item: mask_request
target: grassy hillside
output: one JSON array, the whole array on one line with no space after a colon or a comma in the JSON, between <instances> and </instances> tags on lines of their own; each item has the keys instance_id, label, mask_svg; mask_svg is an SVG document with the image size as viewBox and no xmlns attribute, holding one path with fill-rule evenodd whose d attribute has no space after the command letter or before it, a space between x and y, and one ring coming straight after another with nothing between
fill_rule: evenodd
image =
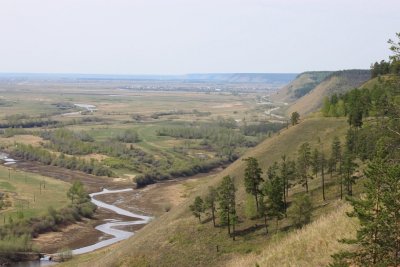
<instances>
[{"instance_id":1,"label":"grassy hillside","mask_svg":"<svg viewBox=\"0 0 400 267\"><path fill-rule=\"evenodd\" d=\"M279 90L276 94L271 96L272 99L276 101L287 102L292 102L306 94L314 88L328 76L333 72L327 71L316 71L314 72L305 72L298 75L291 83Z\"/></svg>"},{"instance_id":2,"label":"grassy hillside","mask_svg":"<svg viewBox=\"0 0 400 267\"><path fill-rule=\"evenodd\" d=\"M299 233L289 227L288 221L283 220L278 231L274 227L272 222L270 226L270 233L278 233L265 236L263 229L255 227L253 231L249 231L253 225L261 222L246 219L244 212L246 195L243 185L244 162L239 159L218 175L208 177L200 180L194 194L190 196L189 200L176 207L141 230L132 238L121 243L97 252L79 257L64 265L69 266L145 266L149 264L153 266L215 266L250 253L260 253L267 247ZM283 153L294 159L298 147L304 142L310 142L312 146L320 146L318 139L322 140L322 146L326 151L335 135L343 137L347 128L345 120L341 119L316 118L305 120L300 124L290 128L266 140L248 153L244 157L253 156L259 159L261 165L264 170L274 162L279 160ZM236 242L227 237L226 228L213 228L211 223L199 224L191 214L188 207L196 195L205 195L208 186L217 184L227 174L233 175L238 189L237 196L237 203L239 215L243 220L238 226L239 235ZM310 183L311 195L315 207L313 219L318 219L320 215L337 209L337 203L331 200L337 199L337 190L332 186L328 192L328 202L322 202L319 187L319 179ZM322 223L320 231L327 231L331 225ZM334 234L328 242L337 242ZM298 187L291 191L296 192L304 189ZM318 252L315 250L307 252L311 255ZM336 251L335 247L329 251Z\"/></svg>"},{"instance_id":3,"label":"grassy hillside","mask_svg":"<svg viewBox=\"0 0 400 267\"><path fill-rule=\"evenodd\" d=\"M225 264L225 266L233 267L256 266L257 263L260 266L294 266L298 267L321 266L327 266L332 260L330 255L339 250L344 249L349 246L335 241L336 240L346 238L354 238L357 227L356 221L349 218L345 213L350 210L349 204L338 204L337 210L332 212L326 216L322 216L312 223L301 229L294 232L277 242L272 242L265 247L260 253L253 253L235 258Z\"/></svg>"},{"instance_id":4,"label":"grassy hillside","mask_svg":"<svg viewBox=\"0 0 400 267\"><path fill-rule=\"evenodd\" d=\"M364 83L370 79L370 70L345 70L332 73L328 76L320 83L307 94L297 100L294 104L290 106L287 113L290 114L295 111L299 112L302 115L307 114L316 110L321 107L324 97L331 95L335 93L343 93L349 90L360 86Z\"/></svg>"}]
</instances>

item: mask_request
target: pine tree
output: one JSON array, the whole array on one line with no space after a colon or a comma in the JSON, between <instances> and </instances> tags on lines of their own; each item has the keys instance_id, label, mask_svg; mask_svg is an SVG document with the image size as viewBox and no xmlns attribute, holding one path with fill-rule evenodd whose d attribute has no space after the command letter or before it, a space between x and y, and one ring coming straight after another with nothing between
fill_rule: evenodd
<instances>
[{"instance_id":1,"label":"pine tree","mask_svg":"<svg viewBox=\"0 0 400 267\"><path fill-rule=\"evenodd\" d=\"M337 165L338 163L341 164L341 143L338 137L336 136L335 136L332 143L331 148L331 157L333 160L334 165L333 165L335 172L337 169Z\"/></svg>"},{"instance_id":2,"label":"pine tree","mask_svg":"<svg viewBox=\"0 0 400 267\"><path fill-rule=\"evenodd\" d=\"M343 159L343 166L342 168L344 179L343 179L346 185L346 190L348 195L352 195L352 186L355 182L356 177L352 175L358 166L354 161L354 155L348 151L345 152Z\"/></svg>"},{"instance_id":3,"label":"pine tree","mask_svg":"<svg viewBox=\"0 0 400 267\"><path fill-rule=\"evenodd\" d=\"M380 158L375 158L366 171L365 193L360 199L350 198L350 202L354 209L349 215L358 218L360 223L360 227L357 231L356 239L341 241L347 243L354 243L358 245L356 251L341 253L334 256L337 258L348 258L359 266L399 266L400 244L400 230L399 226L400 216L400 205L399 201L400 197L400 166L385 162Z\"/></svg>"},{"instance_id":4,"label":"pine tree","mask_svg":"<svg viewBox=\"0 0 400 267\"><path fill-rule=\"evenodd\" d=\"M311 150L310 146L308 142L306 142L301 145L298 152L298 170L300 177L300 182L306 189L307 194L309 192L308 181L309 175L308 173L311 162Z\"/></svg>"},{"instance_id":5,"label":"pine tree","mask_svg":"<svg viewBox=\"0 0 400 267\"><path fill-rule=\"evenodd\" d=\"M222 178L223 179L217 190L218 190L218 200L220 213L220 217L222 225L228 225L228 234L233 236L233 239L235 239L235 230L234 228L237 221L236 209L235 196L236 189L233 182L233 180L229 175ZM233 230L231 233L231 226L233 226Z\"/></svg>"},{"instance_id":6,"label":"pine tree","mask_svg":"<svg viewBox=\"0 0 400 267\"><path fill-rule=\"evenodd\" d=\"M285 216L286 216L287 204L287 197L286 193L289 187L290 168L286 159L286 155L283 155L282 157L282 161L280 165L280 173L283 184L283 189L282 193L283 197L284 207Z\"/></svg>"},{"instance_id":7,"label":"pine tree","mask_svg":"<svg viewBox=\"0 0 400 267\"><path fill-rule=\"evenodd\" d=\"M215 221L216 203L218 195L218 192L214 187L210 186L208 192L208 194L205 199L205 204L206 208L211 210L211 212L213 224L214 228L216 225Z\"/></svg>"},{"instance_id":8,"label":"pine tree","mask_svg":"<svg viewBox=\"0 0 400 267\"><path fill-rule=\"evenodd\" d=\"M275 218L277 226L276 231L278 228L278 221L282 218L285 209L282 192L284 191L282 178L277 173L278 169L278 165L276 162L271 166L269 167L267 172L268 176L268 180L264 183L263 192L264 190L264 195L268 197L268 204L267 209L270 216Z\"/></svg>"},{"instance_id":9,"label":"pine tree","mask_svg":"<svg viewBox=\"0 0 400 267\"><path fill-rule=\"evenodd\" d=\"M331 103L330 102L329 97L326 96L323 101L323 105L322 110L323 116L328 117L329 115L330 107Z\"/></svg>"},{"instance_id":10,"label":"pine tree","mask_svg":"<svg viewBox=\"0 0 400 267\"><path fill-rule=\"evenodd\" d=\"M318 149L316 147L313 151L311 160L312 170L315 176L315 178L318 178L318 173L320 169L320 153Z\"/></svg>"},{"instance_id":11,"label":"pine tree","mask_svg":"<svg viewBox=\"0 0 400 267\"><path fill-rule=\"evenodd\" d=\"M192 212L194 216L198 218L199 222L201 222L201 212L202 214L205 210L204 202L202 198L199 196L198 195L195 199L193 204L189 206L189 207Z\"/></svg>"},{"instance_id":12,"label":"pine tree","mask_svg":"<svg viewBox=\"0 0 400 267\"><path fill-rule=\"evenodd\" d=\"M291 115L291 122L292 126L293 126L299 123L300 118L300 114L297 112L293 112Z\"/></svg>"},{"instance_id":13,"label":"pine tree","mask_svg":"<svg viewBox=\"0 0 400 267\"><path fill-rule=\"evenodd\" d=\"M260 194L260 184L264 181L261 176L262 175L262 171L260 167L259 166L257 159L253 158L254 157L250 157L246 159L243 160L247 163L244 176L244 180L246 191L246 192L251 194L255 197L257 212L259 207L258 197Z\"/></svg>"},{"instance_id":14,"label":"pine tree","mask_svg":"<svg viewBox=\"0 0 400 267\"><path fill-rule=\"evenodd\" d=\"M311 221L312 209L312 204L309 195L305 194L304 195L300 195L296 196L293 202L288 210L289 217L291 218L293 225L299 228L300 228Z\"/></svg>"},{"instance_id":15,"label":"pine tree","mask_svg":"<svg viewBox=\"0 0 400 267\"><path fill-rule=\"evenodd\" d=\"M267 235L268 233L267 216L268 218L267 202L266 200L262 195L260 199L259 213L259 217L264 219L265 234Z\"/></svg>"},{"instance_id":16,"label":"pine tree","mask_svg":"<svg viewBox=\"0 0 400 267\"><path fill-rule=\"evenodd\" d=\"M321 181L322 191L323 201L325 201L325 169L327 162L325 155L325 154L322 150L319 155L319 168L321 171Z\"/></svg>"},{"instance_id":17,"label":"pine tree","mask_svg":"<svg viewBox=\"0 0 400 267\"><path fill-rule=\"evenodd\" d=\"M288 164L288 179L286 185L286 198L288 198L288 195L289 189L292 185L292 182L296 180L298 176L296 162L295 160L289 160L287 166Z\"/></svg>"}]
</instances>

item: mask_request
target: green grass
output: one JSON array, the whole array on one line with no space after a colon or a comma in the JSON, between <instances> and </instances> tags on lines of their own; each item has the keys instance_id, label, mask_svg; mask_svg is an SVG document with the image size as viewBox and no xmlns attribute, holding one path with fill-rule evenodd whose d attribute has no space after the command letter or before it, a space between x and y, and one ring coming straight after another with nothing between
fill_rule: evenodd
<instances>
[{"instance_id":1,"label":"green grass","mask_svg":"<svg viewBox=\"0 0 400 267\"><path fill-rule=\"evenodd\" d=\"M9 183L10 182L1 181L0 184L0 188L5 191L10 191L14 192L16 190L15 186Z\"/></svg>"},{"instance_id":2,"label":"green grass","mask_svg":"<svg viewBox=\"0 0 400 267\"><path fill-rule=\"evenodd\" d=\"M8 195L7 199L11 201L12 206L4 210L0 210L0 224L2 224L4 217L8 218L22 212L25 218L40 216L47 213L48 207L52 206L56 209L66 206L69 202L66 196L66 193L69 187L69 184L55 179L34 174L20 171L2 166L0 166L0 190ZM42 189L40 189L40 184L42 184ZM43 188L43 184L45 184L45 188Z\"/></svg>"}]
</instances>

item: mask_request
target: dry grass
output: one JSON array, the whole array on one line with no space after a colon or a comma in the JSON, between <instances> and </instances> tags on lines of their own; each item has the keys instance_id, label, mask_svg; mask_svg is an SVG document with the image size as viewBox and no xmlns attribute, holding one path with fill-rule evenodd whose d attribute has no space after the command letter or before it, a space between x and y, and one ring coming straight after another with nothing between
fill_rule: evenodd
<instances>
[{"instance_id":1,"label":"dry grass","mask_svg":"<svg viewBox=\"0 0 400 267\"><path fill-rule=\"evenodd\" d=\"M303 73L289 84L280 89L276 94L272 95L271 94L271 99L275 100L276 101L289 102L293 101L294 93L298 88L302 88L305 85L312 82L313 81L310 77L310 73Z\"/></svg>"},{"instance_id":2,"label":"dry grass","mask_svg":"<svg viewBox=\"0 0 400 267\"><path fill-rule=\"evenodd\" d=\"M82 156L79 156L80 159L88 160L93 159L100 161L104 160L105 159L109 158L109 156L101 154L93 153L91 154L86 155Z\"/></svg>"},{"instance_id":3,"label":"dry grass","mask_svg":"<svg viewBox=\"0 0 400 267\"><path fill-rule=\"evenodd\" d=\"M294 266L298 267L325 266L333 259L329 256L349 246L336 241L339 239L348 238L354 238L358 223L354 219L350 219L344 212L351 210L349 204L343 204L336 202L337 210L332 212L326 216L321 217L317 220L303 228L292 233L277 242L272 242L265 247L260 254L253 253L249 255L233 257L233 259L227 262L225 266L233 267L256 266L257 263L260 266Z\"/></svg>"},{"instance_id":4,"label":"dry grass","mask_svg":"<svg viewBox=\"0 0 400 267\"><path fill-rule=\"evenodd\" d=\"M42 144L41 143L45 142L41 137L32 135L14 135L16 136L8 137L9 138L0 137L0 144L4 144L5 146L12 145L17 142L17 143L21 143L34 146L39 146Z\"/></svg>"},{"instance_id":5,"label":"dry grass","mask_svg":"<svg viewBox=\"0 0 400 267\"><path fill-rule=\"evenodd\" d=\"M344 93L356 87L358 87L365 83L370 78L369 75L348 72L346 76L345 73L340 73L336 75L330 77L324 80L319 84L312 90L307 94L299 99L287 110L287 114L290 114L295 111L299 112L301 115L308 114L315 111L321 107L325 96L329 96L335 93Z\"/></svg>"},{"instance_id":6,"label":"dry grass","mask_svg":"<svg viewBox=\"0 0 400 267\"><path fill-rule=\"evenodd\" d=\"M309 93L297 100L288 110L288 115L295 111L299 112L302 115L307 114L318 109L321 105L325 96L329 94L329 89L338 86L340 83L340 79L337 77L333 77L324 81L317 86Z\"/></svg>"}]
</instances>

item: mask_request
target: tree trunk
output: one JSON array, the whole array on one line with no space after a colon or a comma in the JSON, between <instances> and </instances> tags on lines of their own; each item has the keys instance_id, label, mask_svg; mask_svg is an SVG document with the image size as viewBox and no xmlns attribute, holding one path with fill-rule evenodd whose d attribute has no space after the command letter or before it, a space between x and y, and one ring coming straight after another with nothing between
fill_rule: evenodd
<instances>
[{"instance_id":1,"label":"tree trunk","mask_svg":"<svg viewBox=\"0 0 400 267\"><path fill-rule=\"evenodd\" d=\"M265 214L264 219L264 223L266 232L266 236L268 233L267 221L267 217Z\"/></svg>"},{"instance_id":2,"label":"tree trunk","mask_svg":"<svg viewBox=\"0 0 400 267\"><path fill-rule=\"evenodd\" d=\"M230 222L229 210L227 215L228 219L228 223L227 221L228 225L228 235L230 236L231 235Z\"/></svg>"},{"instance_id":3,"label":"tree trunk","mask_svg":"<svg viewBox=\"0 0 400 267\"><path fill-rule=\"evenodd\" d=\"M343 178L341 174L340 176L340 198L342 201L343 197Z\"/></svg>"},{"instance_id":4,"label":"tree trunk","mask_svg":"<svg viewBox=\"0 0 400 267\"><path fill-rule=\"evenodd\" d=\"M287 178L286 187L286 197L288 197L289 186L289 182Z\"/></svg>"},{"instance_id":5,"label":"tree trunk","mask_svg":"<svg viewBox=\"0 0 400 267\"><path fill-rule=\"evenodd\" d=\"M213 204L212 209L212 216L213 226L216 227L215 220L215 208Z\"/></svg>"},{"instance_id":6,"label":"tree trunk","mask_svg":"<svg viewBox=\"0 0 400 267\"><path fill-rule=\"evenodd\" d=\"M285 188L283 194L284 209L285 217L287 217L287 211L286 213L287 209L287 204L285 192Z\"/></svg>"},{"instance_id":7,"label":"tree trunk","mask_svg":"<svg viewBox=\"0 0 400 267\"><path fill-rule=\"evenodd\" d=\"M232 236L234 242L235 240L235 223L233 220L232 227Z\"/></svg>"},{"instance_id":8,"label":"tree trunk","mask_svg":"<svg viewBox=\"0 0 400 267\"><path fill-rule=\"evenodd\" d=\"M308 186L308 178L306 174L305 181L306 189L306 193L310 192L309 191Z\"/></svg>"},{"instance_id":9,"label":"tree trunk","mask_svg":"<svg viewBox=\"0 0 400 267\"><path fill-rule=\"evenodd\" d=\"M324 173L324 169L323 165L321 169L322 185L323 201L325 201L325 188Z\"/></svg>"},{"instance_id":10,"label":"tree trunk","mask_svg":"<svg viewBox=\"0 0 400 267\"><path fill-rule=\"evenodd\" d=\"M255 194L256 208L258 214L259 210L258 195L256 192Z\"/></svg>"},{"instance_id":11,"label":"tree trunk","mask_svg":"<svg viewBox=\"0 0 400 267\"><path fill-rule=\"evenodd\" d=\"M347 190L347 194L350 195L350 182L351 184L350 177L350 171L348 171L347 174L347 186L346 184Z\"/></svg>"}]
</instances>

